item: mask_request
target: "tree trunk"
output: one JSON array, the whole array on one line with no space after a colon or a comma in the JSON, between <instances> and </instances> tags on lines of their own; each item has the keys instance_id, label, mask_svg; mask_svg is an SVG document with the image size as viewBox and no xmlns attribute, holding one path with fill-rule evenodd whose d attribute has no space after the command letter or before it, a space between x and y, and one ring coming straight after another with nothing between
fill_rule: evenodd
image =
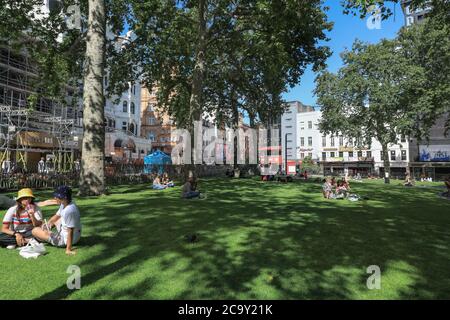
<instances>
[{"instance_id":1,"label":"tree trunk","mask_svg":"<svg viewBox=\"0 0 450 320\"><path fill-rule=\"evenodd\" d=\"M382 143L382 148L384 157L383 161L384 165L384 175L385 183L388 184L390 183L390 163L389 159L388 148L387 143Z\"/></svg>"},{"instance_id":2,"label":"tree trunk","mask_svg":"<svg viewBox=\"0 0 450 320\"><path fill-rule=\"evenodd\" d=\"M83 103L84 107L83 112L83 127L84 131L82 145L82 151L80 181L80 195L99 195L105 192L104 158L105 146L104 111L105 100L103 89L103 80L105 61L106 28L105 5L105 0L89 0L89 12L85 62Z\"/></svg>"},{"instance_id":3,"label":"tree trunk","mask_svg":"<svg viewBox=\"0 0 450 320\"><path fill-rule=\"evenodd\" d=\"M200 159L196 159L196 154L199 154L194 150L202 149L202 141L198 141L198 139L194 139L194 121L202 121L202 99L203 85L206 66L205 63L205 55L207 31L205 14L206 0L200 0L198 4L199 13L198 28L199 37L196 50L196 60L192 80L192 88L190 100L190 115L189 119L191 123L190 126L191 138L193 141L192 146L194 147L193 158L194 158L192 163L201 163ZM194 170L195 172L195 165Z\"/></svg>"},{"instance_id":4,"label":"tree trunk","mask_svg":"<svg viewBox=\"0 0 450 320\"><path fill-rule=\"evenodd\" d=\"M234 86L231 89L231 106L233 114L233 129L235 133L238 132L239 126L239 114L237 98L236 92ZM238 149L238 140L239 138L237 134L234 138L233 143L233 148L234 146L233 153L233 165L235 170L238 169L238 152L240 152Z\"/></svg>"}]
</instances>

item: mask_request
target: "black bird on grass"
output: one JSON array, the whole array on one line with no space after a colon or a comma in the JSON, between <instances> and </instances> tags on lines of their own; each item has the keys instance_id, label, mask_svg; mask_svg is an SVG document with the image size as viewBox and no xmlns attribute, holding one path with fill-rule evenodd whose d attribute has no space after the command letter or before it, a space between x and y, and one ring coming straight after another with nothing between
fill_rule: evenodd
<instances>
[{"instance_id":1,"label":"black bird on grass","mask_svg":"<svg viewBox=\"0 0 450 320\"><path fill-rule=\"evenodd\" d=\"M192 243L198 242L198 235L196 234L189 234L191 235L186 235L185 237L187 242Z\"/></svg>"}]
</instances>

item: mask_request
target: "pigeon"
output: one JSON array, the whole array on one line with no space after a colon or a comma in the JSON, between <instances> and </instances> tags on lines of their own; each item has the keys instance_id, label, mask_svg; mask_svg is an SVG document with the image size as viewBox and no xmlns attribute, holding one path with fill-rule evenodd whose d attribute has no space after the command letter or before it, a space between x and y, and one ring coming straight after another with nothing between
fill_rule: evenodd
<instances>
[{"instance_id":1,"label":"pigeon","mask_svg":"<svg viewBox=\"0 0 450 320\"><path fill-rule=\"evenodd\" d=\"M186 237L185 237L187 241L187 242L192 243L194 243L198 241L198 235L196 234L192 234L190 235L186 235Z\"/></svg>"}]
</instances>

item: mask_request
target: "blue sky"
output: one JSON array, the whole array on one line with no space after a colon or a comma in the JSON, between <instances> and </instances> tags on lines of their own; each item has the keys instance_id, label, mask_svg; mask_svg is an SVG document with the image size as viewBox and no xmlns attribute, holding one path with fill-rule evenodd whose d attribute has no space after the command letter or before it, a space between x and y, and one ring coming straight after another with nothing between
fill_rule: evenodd
<instances>
[{"instance_id":1,"label":"blue sky","mask_svg":"<svg viewBox=\"0 0 450 320\"><path fill-rule=\"evenodd\" d=\"M343 14L343 9L338 0L328 0L324 3L331 8L327 13L328 20L334 22L333 30L327 34L330 39L326 44L331 49L333 54L327 61L327 69L331 72L336 72L342 64L339 54L347 48L351 48L353 42L357 39L371 43L376 43L385 38L392 39L404 24L404 16L399 3L395 7L395 19L393 15L387 20L381 21L381 29L368 29L366 19L361 19L357 16ZM300 84L293 88L289 88L287 93L282 96L287 101L297 100L308 105L316 106L316 98L313 93L315 86L314 81L317 74L308 69L303 76ZM391 3L390 8L394 9L394 5Z\"/></svg>"}]
</instances>

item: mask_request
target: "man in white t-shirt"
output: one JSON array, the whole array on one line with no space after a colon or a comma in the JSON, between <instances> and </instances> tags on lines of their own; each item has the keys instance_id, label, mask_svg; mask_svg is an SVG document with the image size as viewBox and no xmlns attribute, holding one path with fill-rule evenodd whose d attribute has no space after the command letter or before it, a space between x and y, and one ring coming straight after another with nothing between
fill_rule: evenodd
<instances>
[{"instance_id":1,"label":"man in white t-shirt","mask_svg":"<svg viewBox=\"0 0 450 320\"><path fill-rule=\"evenodd\" d=\"M66 186L59 186L54 194L55 199L60 207L56 213L48 222L47 226L36 228L33 229L33 236L39 240L48 242L53 245L59 247L66 247L66 254L71 255L75 254L76 252L72 250L72 246L80 240L82 227L81 226L80 214L78 208L72 201L72 193L70 188ZM51 231L52 227L56 227L57 231Z\"/></svg>"}]
</instances>

